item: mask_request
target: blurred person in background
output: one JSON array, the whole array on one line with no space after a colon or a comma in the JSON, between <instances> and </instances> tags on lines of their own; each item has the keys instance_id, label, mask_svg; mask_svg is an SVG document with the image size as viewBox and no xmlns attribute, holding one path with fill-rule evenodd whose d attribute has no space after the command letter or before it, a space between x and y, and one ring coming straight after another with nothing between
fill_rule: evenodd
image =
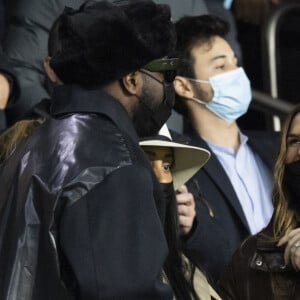
<instances>
[{"instance_id":1,"label":"blurred person in background","mask_svg":"<svg viewBox=\"0 0 300 300\"><path fill-rule=\"evenodd\" d=\"M2 42L2 47L3 51L9 60L12 69L19 82L20 88L20 92L19 101L12 107L6 111L6 118L5 127L11 125L16 121L22 118L25 113L44 98L49 98L49 94L45 82L46 79L43 67L43 61L47 54L47 44L49 31L53 23L62 12L65 6L76 8L85 1L83 0L60 0L56 1L42 0L10 0L4 2L6 26Z\"/></svg>"}]
</instances>

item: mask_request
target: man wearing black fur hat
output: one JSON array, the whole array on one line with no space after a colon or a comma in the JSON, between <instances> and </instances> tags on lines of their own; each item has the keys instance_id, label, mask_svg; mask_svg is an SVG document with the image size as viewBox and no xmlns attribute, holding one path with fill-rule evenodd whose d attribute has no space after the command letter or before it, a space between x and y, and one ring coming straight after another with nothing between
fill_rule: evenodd
<instances>
[{"instance_id":1,"label":"man wearing black fur hat","mask_svg":"<svg viewBox=\"0 0 300 300\"><path fill-rule=\"evenodd\" d=\"M168 250L160 218L162 193L151 167L139 146L136 130L142 136L155 134L169 116L173 105L172 74L177 60L164 58L173 49L174 31L168 6L155 4L151 0L121 1L109 1L88 2L77 10L66 9L58 24L58 51L49 59L54 81L65 83L54 89L49 118L18 146L0 168L0 299L6 300L115 299L172 299L172 292L169 286L162 282L161 272Z\"/></svg>"}]
</instances>

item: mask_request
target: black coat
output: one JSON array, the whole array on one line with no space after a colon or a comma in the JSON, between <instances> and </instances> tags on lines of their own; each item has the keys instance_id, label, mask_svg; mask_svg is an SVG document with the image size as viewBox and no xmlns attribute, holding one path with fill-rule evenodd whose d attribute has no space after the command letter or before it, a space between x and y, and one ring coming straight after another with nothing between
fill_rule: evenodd
<instances>
[{"instance_id":1,"label":"black coat","mask_svg":"<svg viewBox=\"0 0 300 300\"><path fill-rule=\"evenodd\" d=\"M242 242L250 233L248 225L240 203L228 176L216 156L209 147L206 142L194 132L191 135L191 144L207 149L211 151L211 156L209 160L187 184L189 190L193 193L196 200L197 224L193 233L185 243L186 253L188 257L202 268L213 285L215 285L221 275L224 271L234 252ZM272 172L279 146L279 134L272 132L250 132L245 134L249 137L248 143L254 153L258 154L269 169Z\"/></svg>"},{"instance_id":2,"label":"black coat","mask_svg":"<svg viewBox=\"0 0 300 300\"><path fill-rule=\"evenodd\" d=\"M162 195L148 160L138 145L138 138L126 111L118 101L99 90L86 91L74 86L65 85L60 87L55 91L51 108L51 118L34 131L0 167L0 300L15 300L118 299L172 299L172 293L169 287L161 282L161 270L168 251L157 207L162 199Z\"/></svg>"}]
</instances>

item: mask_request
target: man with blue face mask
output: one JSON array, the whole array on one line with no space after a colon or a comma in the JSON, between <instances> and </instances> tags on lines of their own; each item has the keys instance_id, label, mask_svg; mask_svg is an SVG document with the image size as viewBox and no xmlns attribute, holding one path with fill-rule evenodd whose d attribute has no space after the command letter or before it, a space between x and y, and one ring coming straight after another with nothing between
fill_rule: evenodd
<instances>
[{"instance_id":1,"label":"man with blue face mask","mask_svg":"<svg viewBox=\"0 0 300 300\"><path fill-rule=\"evenodd\" d=\"M273 133L246 134L241 132L236 122L238 118L247 112L252 97L249 79L242 68L238 66L237 57L224 37L229 29L227 23L217 17L205 15L197 17L185 17L176 22L177 38L177 49L178 55L181 59L174 85L177 96L175 107L186 119L188 128L186 132L190 139L190 143L199 147L203 147L211 151L212 155L209 163L192 178L187 184L189 191L193 193L197 203L197 210L198 226L186 243L187 252L190 258L204 269L213 283L217 282L235 250L247 235L256 233L267 225L272 214L273 209L271 199L273 158L276 152L275 137Z\"/></svg>"}]
</instances>

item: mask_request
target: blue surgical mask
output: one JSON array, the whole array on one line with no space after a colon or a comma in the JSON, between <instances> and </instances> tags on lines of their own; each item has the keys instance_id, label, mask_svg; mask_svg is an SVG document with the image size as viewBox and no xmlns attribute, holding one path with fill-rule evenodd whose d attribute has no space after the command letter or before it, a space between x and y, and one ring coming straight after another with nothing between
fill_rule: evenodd
<instances>
[{"instance_id":1,"label":"blue surgical mask","mask_svg":"<svg viewBox=\"0 0 300 300\"><path fill-rule=\"evenodd\" d=\"M188 81L189 80L201 83L206 83L211 84L214 93L213 98L208 103L196 98L192 98L197 102L203 105L213 113L229 123L236 121L239 117L246 113L252 98L250 82L242 67L237 68L237 69L213 76L214 77L209 78L209 81L192 79L188 77Z\"/></svg>"}]
</instances>

